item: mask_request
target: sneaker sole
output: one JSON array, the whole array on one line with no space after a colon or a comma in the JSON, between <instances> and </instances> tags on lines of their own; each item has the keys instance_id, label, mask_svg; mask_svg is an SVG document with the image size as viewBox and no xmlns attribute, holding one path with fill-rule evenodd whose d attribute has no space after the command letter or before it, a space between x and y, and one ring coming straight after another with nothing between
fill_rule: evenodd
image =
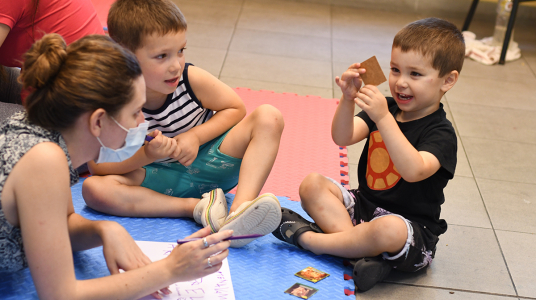
<instances>
[{"instance_id":1,"label":"sneaker sole","mask_svg":"<svg viewBox=\"0 0 536 300\"><path fill-rule=\"evenodd\" d=\"M202 224L205 226L210 225L212 233L214 233L219 231L221 225L219 219L225 219L227 215L227 202L224 194L221 189L217 189L210 192L210 198L208 206L206 211L206 215L204 217L204 221L208 224ZM214 208L218 198L222 199L223 212L218 210Z\"/></svg>"},{"instance_id":2,"label":"sneaker sole","mask_svg":"<svg viewBox=\"0 0 536 300\"><path fill-rule=\"evenodd\" d=\"M268 234L275 230L278 227L281 220L281 208L279 202L276 197L270 194L264 194L254 201L243 210L224 223L220 230L226 230L230 229L234 231L233 235L259 234L264 235ZM232 240L230 247L237 248L241 247L253 241L255 239L242 239L240 240Z\"/></svg>"}]
</instances>

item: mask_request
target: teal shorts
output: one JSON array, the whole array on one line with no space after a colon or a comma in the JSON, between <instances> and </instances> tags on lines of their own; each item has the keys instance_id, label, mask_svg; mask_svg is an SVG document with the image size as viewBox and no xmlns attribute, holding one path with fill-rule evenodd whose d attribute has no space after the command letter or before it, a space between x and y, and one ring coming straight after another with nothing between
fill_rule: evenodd
<instances>
[{"instance_id":1,"label":"teal shorts","mask_svg":"<svg viewBox=\"0 0 536 300\"><path fill-rule=\"evenodd\" d=\"M216 138L200 146L198 154L194 161L190 166L186 167L177 162L167 163L153 163L144 167L146 172L145 178L141 185L142 186L163 194L183 198L201 198L202 194L208 192L217 188L221 188L224 192L228 192L236 186L238 182L240 168L242 160L238 158L231 157L220 152L219 148L225 137L229 131Z\"/></svg>"}]
</instances>

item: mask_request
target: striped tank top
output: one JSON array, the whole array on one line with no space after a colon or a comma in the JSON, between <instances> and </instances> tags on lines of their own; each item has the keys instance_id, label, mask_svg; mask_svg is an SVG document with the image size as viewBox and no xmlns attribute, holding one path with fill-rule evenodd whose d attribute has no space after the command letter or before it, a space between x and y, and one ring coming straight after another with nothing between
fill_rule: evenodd
<instances>
[{"instance_id":1,"label":"striped tank top","mask_svg":"<svg viewBox=\"0 0 536 300\"><path fill-rule=\"evenodd\" d=\"M155 110L150 110L143 108L145 119L149 124L148 132L158 129L164 135L168 137L174 137L181 133L185 132L194 127L204 123L210 119L214 113L212 110L203 107L202 104L196 97L192 90L188 80L188 68L191 64L187 63L183 71L181 78L175 91L171 94L169 94L164 104L159 108ZM165 158L155 161L166 163L178 161L170 158Z\"/></svg>"}]
</instances>

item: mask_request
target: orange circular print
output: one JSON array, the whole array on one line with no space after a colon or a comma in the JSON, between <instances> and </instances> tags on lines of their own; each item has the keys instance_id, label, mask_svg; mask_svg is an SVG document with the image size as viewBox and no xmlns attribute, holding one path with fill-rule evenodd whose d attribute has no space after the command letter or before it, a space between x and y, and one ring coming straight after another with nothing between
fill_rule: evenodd
<instances>
[{"instance_id":1,"label":"orange circular print","mask_svg":"<svg viewBox=\"0 0 536 300\"><path fill-rule=\"evenodd\" d=\"M368 157L368 161L366 174L367 184L372 190L384 190L389 189L395 185L401 178L401 177L390 157L379 131L376 131L371 133L369 140Z\"/></svg>"}]
</instances>

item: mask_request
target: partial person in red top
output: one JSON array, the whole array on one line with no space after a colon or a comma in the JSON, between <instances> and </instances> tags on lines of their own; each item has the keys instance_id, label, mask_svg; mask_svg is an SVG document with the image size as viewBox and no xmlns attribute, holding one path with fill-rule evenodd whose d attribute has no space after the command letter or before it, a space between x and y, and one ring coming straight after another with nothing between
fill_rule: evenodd
<instances>
[{"instance_id":1,"label":"partial person in red top","mask_svg":"<svg viewBox=\"0 0 536 300\"><path fill-rule=\"evenodd\" d=\"M69 44L84 36L91 34L104 34L103 28L97 16L96 10L90 0L0 0L0 64L9 67L21 67L22 56L30 47L35 41L40 39L46 33L58 33L63 37L67 44Z\"/></svg>"},{"instance_id":2,"label":"partial person in red top","mask_svg":"<svg viewBox=\"0 0 536 300\"><path fill-rule=\"evenodd\" d=\"M22 91L22 97L20 84L16 80L20 71L14 67L21 67L22 56L31 46L37 40L47 33L58 33L63 37L67 45L87 35L94 34L104 34L103 28L97 16L96 10L90 0L0 0L0 102L20 104L28 93ZM0 104L0 121L14 112L22 107Z\"/></svg>"}]
</instances>

